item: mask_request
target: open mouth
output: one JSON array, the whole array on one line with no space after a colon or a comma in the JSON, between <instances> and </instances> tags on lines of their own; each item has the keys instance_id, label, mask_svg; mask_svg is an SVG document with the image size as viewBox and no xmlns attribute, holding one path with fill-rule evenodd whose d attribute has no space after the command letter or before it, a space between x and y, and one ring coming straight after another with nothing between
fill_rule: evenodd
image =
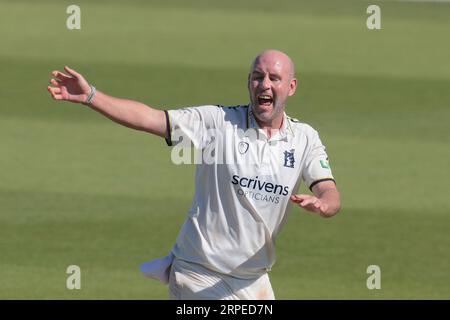
<instances>
[{"instance_id":1,"label":"open mouth","mask_svg":"<svg viewBox=\"0 0 450 320\"><path fill-rule=\"evenodd\" d=\"M269 106L273 103L273 97L272 97L268 95L261 95L257 97L258 101L258 102L260 105Z\"/></svg>"}]
</instances>

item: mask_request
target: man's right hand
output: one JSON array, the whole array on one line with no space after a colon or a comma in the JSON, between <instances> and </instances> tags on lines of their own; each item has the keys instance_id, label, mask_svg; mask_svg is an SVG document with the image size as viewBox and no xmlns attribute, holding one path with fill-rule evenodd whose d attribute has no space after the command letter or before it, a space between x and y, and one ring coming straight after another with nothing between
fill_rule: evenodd
<instances>
[{"instance_id":1,"label":"man's right hand","mask_svg":"<svg viewBox=\"0 0 450 320\"><path fill-rule=\"evenodd\" d=\"M167 137L168 133L166 116L164 111L155 109L140 102L127 99L123 99L110 96L98 90L97 89L89 105L90 108L99 112L110 119L124 126L138 130L145 131L163 137ZM91 93L91 87L82 75L66 66L63 69L67 72L53 71L52 74L53 78L50 80L50 84L47 88L54 100L63 100L75 103L86 103L88 97Z\"/></svg>"},{"instance_id":2,"label":"man's right hand","mask_svg":"<svg viewBox=\"0 0 450 320\"><path fill-rule=\"evenodd\" d=\"M53 99L58 100L64 100L69 101L75 103L84 103L86 100L91 90L89 85L82 75L73 70L66 66L65 65L64 69L68 74L58 71L53 71L52 74L53 77L50 81L51 86L46 87L52 96Z\"/></svg>"}]
</instances>

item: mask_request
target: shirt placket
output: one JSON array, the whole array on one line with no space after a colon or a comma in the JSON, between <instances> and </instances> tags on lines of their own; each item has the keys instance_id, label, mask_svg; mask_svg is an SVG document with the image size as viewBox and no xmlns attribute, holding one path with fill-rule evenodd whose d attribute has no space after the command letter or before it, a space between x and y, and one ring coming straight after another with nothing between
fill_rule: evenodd
<instances>
[{"instance_id":1,"label":"shirt placket","mask_svg":"<svg viewBox=\"0 0 450 320\"><path fill-rule=\"evenodd\" d=\"M261 173L265 175L270 175L271 173L271 160L270 141L266 139L265 140L263 143L262 149Z\"/></svg>"}]
</instances>

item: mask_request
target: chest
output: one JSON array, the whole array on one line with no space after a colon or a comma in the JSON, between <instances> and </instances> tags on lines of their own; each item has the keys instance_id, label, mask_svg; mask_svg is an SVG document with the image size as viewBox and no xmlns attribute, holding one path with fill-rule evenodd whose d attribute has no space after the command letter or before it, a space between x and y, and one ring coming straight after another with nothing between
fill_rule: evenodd
<instances>
[{"instance_id":1,"label":"chest","mask_svg":"<svg viewBox=\"0 0 450 320\"><path fill-rule=\"evenodd\" d=\"M231 177L236 174L252 177L257 176L275 182L281 182L295 184L301 172L304 161L304 156L306 152L306 144L299 139L291 136L281 138L269 139L259 136L257 133L253 134L235 132L222 137L221 141L216 141L205 149L203 154L204 158L214 158L215 163L227 164L221 167L222 175Z\"/></svg>"}]
</instances>

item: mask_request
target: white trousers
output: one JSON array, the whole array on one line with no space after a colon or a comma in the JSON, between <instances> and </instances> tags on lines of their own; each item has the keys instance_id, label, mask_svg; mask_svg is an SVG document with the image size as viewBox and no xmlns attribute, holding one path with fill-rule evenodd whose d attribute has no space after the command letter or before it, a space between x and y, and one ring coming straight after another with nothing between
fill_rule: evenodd
<instances>
[{"instance_id":1,"label":"white trousers","mask_svg":"<svg viewBox=\"0 0 450 320\"><path fill-rule=\"evenodd\" d=\"M215 272L197 264L191 263L175 258L171 267L169 279L169 289L170 299L179 300L273 300L275 299L271 284L267 273L253 279L241 279Z\"/></svg>"}]
</instances>

